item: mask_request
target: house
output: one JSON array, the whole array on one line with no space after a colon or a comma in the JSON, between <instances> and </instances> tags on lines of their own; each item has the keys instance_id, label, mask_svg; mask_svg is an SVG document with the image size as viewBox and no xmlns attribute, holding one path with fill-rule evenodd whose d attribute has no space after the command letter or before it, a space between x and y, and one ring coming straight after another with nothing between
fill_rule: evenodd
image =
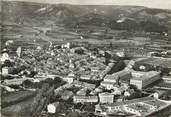
<instances>
[{"instance_id":1,"label":"house","mask_svg":"<svg viewBox=\"0 0 171 117\"><path fill-rule=\"evenodd\" d=\"M107 116L107 108L106 108L103 106L99 104L98 104L96 105L95 106L95 114L100 115Z\"/></svg>"},{"instance_id":2,"label":"house","mask_svg":"<svg viewBox=\"0 0 171 117\"><path fill-rule=\"evenodd\" d=\"M8 75L9 71L8 67L3 67L2 70L2 75Z\"/></svg>"},{"instance_id":3,"label":"house","mask_svg":"<svg viewBox=\"0 0 171 117\"><path fill-rule=\"evenodd\" d=\"M71 77L75 77L75 74L73 73L69 73L68 76Z\"/></svg>"},{"instance_id":4,"label":"house","mask_svg":"<svg viewBox=\"0 0 171 117\"><path fill-rule=\"evenodd\" d=\"M76 80L75 79L72 83L72 85L74 85L76 87L82 87L83 82Z\"/></svg>"},{"instance_id":5,"label":"house","mask_svg":"<svg viewBox=\"0 0 171 117\"><path fill-rule=\"evenodd\" d=\"M106 92L102 93L99 94L99 99L100 103L113 103L114 101L114 95L110 93Z\"/></svg>"},{"instance_id":6,"label":"house","mask_svg":"<svg viewBox=\"0 0 171 117\"><path fill-rule=\"evenodd\" d=\"M106 82L109 82L116 83L116 81L118 77L113 75L106 75L104 78L105 83Z\"/></svg>"},{"instance_id":7,"label":"house","mask_svg":"<svg viewBox=\"0 0 171 117\"><path fill-rule=\"evenodd\" d=\"M112 94L117 95L121 95L123 92L124 91L122 87L115 86L113 87L114 91L113 90Z\"/></svg>"},{"instance_id":8,"label":"house","mask_svg":"<svg viewBox=\"0 0 171 117\"><path fill-rule=\"evenodd\" d=\"M38 47L35 49L40 50L43 48L41 46L36 46Z\"/></svg>"},{"instance_id":9,"label":"house","mask_svg":"<svg viewBox=\"0 0 171 117\"><path fill-rule=\"evenodd\" d=\"M61 48L68 48L68 50L71 46L71 44L69 43L65 43L67 44L63 44L62 43Z\"/></svg>"},{"instance_id":10,"label":"house","mask_svg":"<svg viewBox=\"0 0 171 117\"><path fill-rule=\"evenodd\" d=\"M91 78L91 76L89 75L84 75L80 76L80 79L85 80L90 80Z\"/></svg>"},{"instance_id":11,"label":"house","mask_svg":"<svg viewBox=\"0 0 171 117\"><path fill-rule=\"evenodd\" d=\"M64 77L63 80L70 84L74 81L74 77L70 76L66 76L68 77Z\"/></svg>"},{"instance_id":12,"label":"house","mask_svg":"<svg viewBox=\"0 0 171 117\"><path fill-rule=\"evenodd\" d=\"M159 90L155 91L155 93L153 95L154 98L158 99L165 95L166 93L167 95L167 91L163 90Z\"/></svg>"},{"instance_id":13,"label":"house","mask_svg":"<svg viewBox=\"0 0 171 117\"><path fill-rule=\"evenodd\" d=\"M97 103L98 101L98 96L74 96L73 98L73 102L76 103Z\"/></svg>"},{"instance_id":14,"label":"house","mask_svg":"<svg viewBox=\"0 0 171 117\"><path fill-rule=\"evenodd\" d=\"M89 89L94 89L96 85L95 84L91 84L89 83L83 82L76 80L74 80L72 84L77 87L84 87L85 89L85 87Z\"/></svg>"},{"instance_id":15,"label":"house","mask_svg":"<svg viewBox=\"0 0 171 117\"><path fill-rule=\"evenodd\" d=\"M121 52L117 52L116 55L120 57L125 57L125 55L124 51L119 51Z\"/></svg>"},{"instance_id":16,"label":"house","mask_svg":"<svg viewBox=\"0 0 171 117\"><path fill-rule=\"evenodd\" d=\"M162 76L162 79L166 82L167 82L171 83L171 71L169 75L166 75Z\"/></svg>"},{"instance_id":17,"label":"house","mask_svg":"<svg viewBox=\"0 0 171 117\"><path fill-rule=\"evenodd\" d=\"M104 91L103 90L101 87L98 87L96 88L89 93L91 95L95 95Z\"/></svg>"},{"instance_id":18,"label":"house","mask_svg":"<svg viewBox=\"0 0 171 117\"><path fill-rule=\"evenodd\" d=\"M7 60L10 60L10 58L7 52L4 52L1 57L0 60L2 64Z\"/></svg>"},{"instance_id":19,"label":"house","mask_svg":"<svg viewBox=\"0 0 171 117\"><path fill-rule=\"evenodd\" d=\"M20 46L19 46L16 51L17 56L20 57L21 55L22 50Z\"/></svg>"},{"instance_id":20,"label":"house","mask_svg":"<svg viewBox=\"0 0 171 117\"><path fill-rule=\"evenodd\" d=\"M48 113L51 113L52 114L56 113L58 108L59 108L59 102L55 102L51 104L49 104L47 105L47 109Z\"/></svg>"},{"instance_id":21,"label":"house","mask_svg":"<svg viewBox=\"0 0 171 117\"><path fill-rule=\"evenodd\" d=\"M91 67L91 71L94 72L99 72L99 67Z\"/></svg>"},{"instance_id":22,"label":"house","mask_svg":"<svg viewBox=\"0 0 171 117\"><path fill-rule=\"evenodd\" d=\"M125 90L124 95L126 97L130 97L134 92L134 90L132 89L130 89L126 91Z\"/></svg>"},{"instance_id":23,"label":"house","mask_svg":"<svg viewBox=\"0 0 171 117\"><path fill-rule=\"evenodd\" d=\"M104 87L109 90L113 89L114 85L114 83L110 82L102 81L100 85Z\"/></svg>"},{"instance_id":24,"label":"house","mask_svg":"<svg viewBox=\"0 0 171 117\"><path fill-rule=\"evenodd\" d=\"M93 89L97 86L94 84L92 84L84 82L82 83L82 87L85 87L89 89Z\"/></svg>"},{"instance_id":25,"label":"house","mask_svg":"<svg viewBox=\"0 0 171 117\"><path fill-rule=\"evenodd\" d=\"M66 90L62 93L61 97L63 100L67 100L73 96L73 92L71 91Z\"/></svg>"}]
</instances>

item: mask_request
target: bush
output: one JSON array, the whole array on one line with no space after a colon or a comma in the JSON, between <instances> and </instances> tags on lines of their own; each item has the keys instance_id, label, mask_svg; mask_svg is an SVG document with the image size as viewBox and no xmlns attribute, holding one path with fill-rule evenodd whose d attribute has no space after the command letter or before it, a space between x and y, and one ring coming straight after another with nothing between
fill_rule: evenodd
<instances>
[{"instance_id":1,"label":"bush","mask_svg":"<svg viewBox=\"0 0 171 117\"><path fill-rule=\"evenodd\" d=\"M24 86L26 88L32 88L34 85L34 83L29 80L25 80L24 82L23 80L22 86Z\"/></svg>"}]
</instances>

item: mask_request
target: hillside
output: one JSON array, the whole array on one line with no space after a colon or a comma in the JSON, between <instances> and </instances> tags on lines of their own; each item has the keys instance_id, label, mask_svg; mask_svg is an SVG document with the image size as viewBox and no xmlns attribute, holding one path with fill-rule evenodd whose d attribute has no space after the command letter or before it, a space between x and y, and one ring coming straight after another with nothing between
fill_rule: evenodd
<instances>
[{"instance_id":1,"label":"hillside","mask_svg":"<svg viewBox=\"0 0 171 117\"><path fill-rule=\"evenodd\" d=\"M58 4L46 4L19 2L3 2L3 9L1 13L3 17L2 20L4 23L7 22L11 22L19 24L31 25L44 25L42 26L55 24L57 25L62 24L66 27L73 28L77 27L81 25L91 25L107 27L113 29L126 30L130 30L134 31L137 30L151 32L166 32L169 30L171 18L171 11L169 10L153 9L145 7L139 6L116 6L110 5L112 6L98 5L80 5Z\"/></svg>"}]
</instances>

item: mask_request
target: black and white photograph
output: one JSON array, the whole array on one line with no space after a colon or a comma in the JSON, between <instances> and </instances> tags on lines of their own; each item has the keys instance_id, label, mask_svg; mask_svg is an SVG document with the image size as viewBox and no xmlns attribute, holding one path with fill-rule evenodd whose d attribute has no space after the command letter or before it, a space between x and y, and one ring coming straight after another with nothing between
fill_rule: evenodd
<instances>
[{"instance_id":1,"label":"black and white photograph","mask_svg":"<svg viewBox=\"0 0 171 117\"><path fill-rule=\"evenodd\" d=\"M0 116L3 117L171 117L171 0L0 0L0 87Z\"/></svg>"}]
</instances>

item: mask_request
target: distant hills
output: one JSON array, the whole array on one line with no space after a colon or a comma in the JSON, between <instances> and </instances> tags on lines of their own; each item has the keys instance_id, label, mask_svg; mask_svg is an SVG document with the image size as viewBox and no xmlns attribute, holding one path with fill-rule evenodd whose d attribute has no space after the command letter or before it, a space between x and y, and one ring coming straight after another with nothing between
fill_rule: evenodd
<instances>
[{"instance_id":1,"label":"distant hills","mask_svg":"<svg viewBox=\"0 0 171 117\"><path fill-rule=\"evenodd\" d=\"M43 25L43 26L55 24L59 25L59 24L64 26L67 28L74 28L78 27L82 25L93 25L97 26L108 27L112 29L123 30L128 30L135 31L137 30L149 32L166 32L170 30L171 28L171 11L169 10L157 9L144 7L142 6L117 6L111 5L105 6L107 5L80 5L58 4L43 4L27 2L3 2L3 8L1 12L2 16L3 16L2 21L3 22L14 22L20 24L31 25Z\"/></svg>"}]
</instances>

